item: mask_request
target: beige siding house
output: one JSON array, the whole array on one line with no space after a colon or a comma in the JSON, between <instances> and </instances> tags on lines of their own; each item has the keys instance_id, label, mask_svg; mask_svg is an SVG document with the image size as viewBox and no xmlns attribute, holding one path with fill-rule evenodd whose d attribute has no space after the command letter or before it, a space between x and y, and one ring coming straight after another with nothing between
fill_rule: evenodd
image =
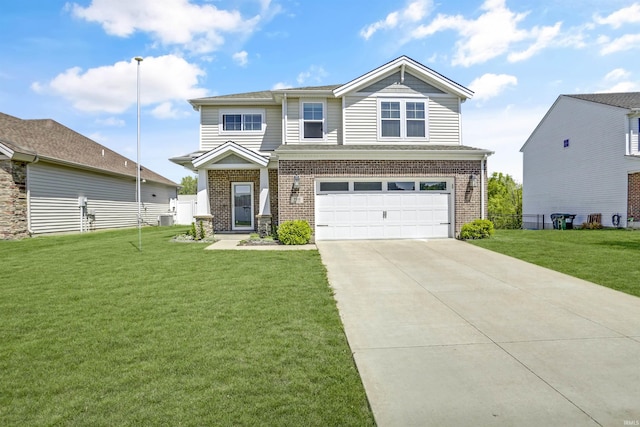
<instances>
[{"instance_id":1,"label":"beige siding house","mask_svg":"<svg viewBox=\"0 0 640 427\"><path fill-rule=\"evenodd\" d=\"M238 232L257 231L264 234L283 221L301 219L308 221L313 228L316 240L347 239L447 238L457 236L463 223L485 216L487 158L492 151L461 145L461 104L474 95L470 90L403 55L345 84L286 89L209 97L188 101L201 113L201 140L197 151L170 160L198 173L198 220L208 223L218 232Z\"/></svg>"},{"instance_id":2,"label":"beige siding house","mask_svg":"<svg viewBox=\"0 0 640 427\"><path fill-rule=\"evenodd\" d=\"M0 238L7 239L57 232L82 232L100 229L134 226L138 223L138 205L136 197L136 163L52 120L24 120L0 113ZM142 167L141 176L141 214L143 223L158 225L158 216L169 214L170 199L176 197L178 185L154 172Z\"/></svg>"}]
</instances>

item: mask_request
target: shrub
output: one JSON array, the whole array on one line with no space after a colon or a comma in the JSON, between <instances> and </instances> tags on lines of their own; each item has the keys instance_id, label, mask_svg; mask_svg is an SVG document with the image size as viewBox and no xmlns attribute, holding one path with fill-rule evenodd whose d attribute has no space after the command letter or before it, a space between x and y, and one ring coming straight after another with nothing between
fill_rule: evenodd
<instances>
[{"instance_id":1,"label":"shrub","mask_svg":"<svg viewBox=\"0 0 640 427\"><path fill-rule=\"evenodd\" d=\"M494 229L494 225L491 221L487 220L478 219L463 225L460 234L460 239L480 239L487 238L493 235L495 231Z\"/></svg>"},{"instance_id":2,"label":"shrub","mask_svg":"<svg viewBox=\"0 0 640 427\"><path fill-rule=\"evenodd\" d=\"M585 222L583 223L582 223L580 228L583 229L591 229L589 230L598 229L602 229L603 227L601 223L599 222Z\"/></svg>"},{"instance_id":3,"label":"shrub","mask_svg":"<svg viewBox=\"0 0 640 427\"><path fill-rule=\"evenodd\" d=\"M286 221L279 225L277 233L278 233L278 238L281 243L287 245L300 245L309 243L312 231L310 226L307 221L301 220L295 220L291 221Z\"/></svg>"}]
</instances>

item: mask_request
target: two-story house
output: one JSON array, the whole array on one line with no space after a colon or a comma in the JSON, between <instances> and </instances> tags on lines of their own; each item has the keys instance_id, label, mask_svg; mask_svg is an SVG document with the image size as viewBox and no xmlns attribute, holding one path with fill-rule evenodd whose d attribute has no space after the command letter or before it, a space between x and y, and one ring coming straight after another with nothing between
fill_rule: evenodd
<instances>
[{"instance_id":1,"label":"two-story house","mask_svg":"<svg viewBox=\"0 0 640 427\"><path fill-rule=\"evenodd\" d=\"M198 172L198 219L211 219L216 232L252 231L269 232L272 226L287 220L304 219L313 227L316 240L339 239L428 238L454 237L464 223L485 216L486 159L492 151L461 145L461 104L474 95L470 90L406 56L402 56L345 84L264 91L193 99L189 101L200 114L200 146L198 151L170 160Z\"/></svg>"},{"instance_id":2,"label":"two-story house","mask_svg":"<svg viewBox=\"0 0 640 427\"><path fill-rule=\"evenodd\" d=\"M640 92L625 93L609 93L560 95L527 140L521 149L523 156L523 212L525 216L544 215L545 227L551 228L551 213L576 214L574 222L577 226L587 220L590 214L601 214L602 225L626 227L630 218L631 225L640 220L640 152L638 140L640 121Z\"/></svg>"}]
</instances>

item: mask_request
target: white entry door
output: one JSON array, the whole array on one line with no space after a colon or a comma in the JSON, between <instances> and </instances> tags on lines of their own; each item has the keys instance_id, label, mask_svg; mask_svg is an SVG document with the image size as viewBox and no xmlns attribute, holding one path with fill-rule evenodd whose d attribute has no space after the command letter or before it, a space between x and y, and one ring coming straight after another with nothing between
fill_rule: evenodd
<instances>
[{"instance_id":1,"label":"white entry door","mask_svg":"<svg viewBox=\"0 0 640 427\"><path fill-rule=\"evenodd\" d=\"M359 194L350 193L336 194L316 194L316 240L426 238L449 238L450 222L450 194L410 192L412 193L393 193Z\"/></svg>"},{"instance_id":2,"label":"white entry door","mask_svg":"<svg viewBox=\"0 0 640 427\"><path fill-rule=\"evenodd\" d=\"M232 183L232 230L254 230L254 214L253 183L243 182L245 183Z\"/></svg>"}]
</instances>

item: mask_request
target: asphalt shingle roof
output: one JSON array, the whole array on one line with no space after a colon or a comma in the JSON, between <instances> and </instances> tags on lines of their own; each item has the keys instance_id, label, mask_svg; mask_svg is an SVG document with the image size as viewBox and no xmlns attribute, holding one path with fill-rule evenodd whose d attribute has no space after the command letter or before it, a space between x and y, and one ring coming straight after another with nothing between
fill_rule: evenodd
<instances>
[{"instance_id":1,"label":"asphalt shingle roof","mask_svg":"<svg viewBox=\"0 0 640 427\"><path fill-rule=\"evenodd\" d=\"M15 152L36 155L42 159L101 171L112 174L136 177L136 163L114 151L50 119L24 120L0 112L0 142ZM141 171L141 178L146 180L174 186L176 183L142 166Z\"/></svg>"},{"instance_id":2,"label":"asphalt shingle roof","mask_svg":"<svg viewBox=\"0 0 640 427\"><path fill-rule=\"evenodd\" d=\"M622 93L604 93L586 94L564 95L566 96L578 99L614 106L629 109L640 108L640 92L626 92Z\"/></svg>"}]
</instances>

